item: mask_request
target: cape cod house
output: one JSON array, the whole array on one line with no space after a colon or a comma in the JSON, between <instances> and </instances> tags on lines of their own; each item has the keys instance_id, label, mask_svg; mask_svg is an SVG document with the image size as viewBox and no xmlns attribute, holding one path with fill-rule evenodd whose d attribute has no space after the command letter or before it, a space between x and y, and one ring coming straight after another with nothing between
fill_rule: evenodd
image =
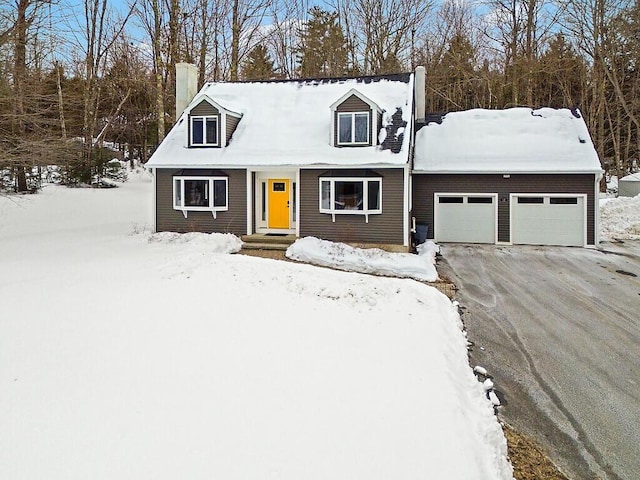
<instances>
[{"instance_id":1,"label":"cape cod house","mask_svg":"<svg viewBox=\"0 0 640 480\"><path fill-rule=\"evenodd\" d=\"M265 234L293 234L299 237L315 236L330 240L383 245L406 250L410 240L410 160L413 143L414 73L342 79L217 83L208 83L196 94L187 90L195 84L195 67L185 64L179 64L177 98L178 121L146 165L153 170L155 185L155 230L160 231L230 232L238 235Z\"/></svg>"},{"instance_id":2,"label":"cape cod house","mask_svg":"<svg viewBox=\"0 0 640 480\"><path fill-rule=\"evenodd\" d=\"M267 234L304 236L404 250L409 248L415 221L429 226L429 237L441 242L498 243L525 243L587 246L597 244L597 190L601 169L582 116L576 111L547 109L475 110L434 117L435 122L425 122L425 71L421 66L411 73L349 78L253 82L207 83L196 93L196 67L181 63L177 66L176 116L178 120L146 165L154 174L155 231L234 233L238 235Z\"/></svg>"}]
</instances>

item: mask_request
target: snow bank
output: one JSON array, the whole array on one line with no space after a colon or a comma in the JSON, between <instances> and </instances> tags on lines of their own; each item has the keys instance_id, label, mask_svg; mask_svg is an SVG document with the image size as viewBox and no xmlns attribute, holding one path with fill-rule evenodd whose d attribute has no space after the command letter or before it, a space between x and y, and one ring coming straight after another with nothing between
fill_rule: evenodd
<instances>
[{"instance_id":1,"label":"snow bank","mask_svg":"<svg viewBox=\"0 0 640 480\"><path fill-rule=\"evenodd\" d=\"M240 251L243 243L240 238L230 233L223 234L221 233L213 233L209 234L196 232L192 232L183 234L172 232L158 232L150 235L148 241L151 243L178 243L182 244L186 243L203 245L210 253L236 253Z\"/></svg>"},{"instance_id":2,"label":"snow bank","mask_svg":"<svg viewBox=\"0 0 640 480\"><path fill-rule=\"evenodd\" d=\"M390 253L377 248L367 249L355 248L343 243L337 243L319 239L315 237L305 237L298 240L287 249L286 256L291 259L316 265L325 266L347 271L405 278L411 278L422 281L433 282L439 280L434 264L435 251L426 247L422 250L423 254L417 255L405 253Z\"/></svg>"},{"instance_id":3,"label":"snow bank","mask_svg":"<svg viewBox=\"0 0 640 480\"><path fill-rule=\"evenodd\" d=\"M600 199L600 232L602 240L613 240L617 239L626 240L640 240L640 195L633 197L624 197Z\"/></svg>"}]
</instances>

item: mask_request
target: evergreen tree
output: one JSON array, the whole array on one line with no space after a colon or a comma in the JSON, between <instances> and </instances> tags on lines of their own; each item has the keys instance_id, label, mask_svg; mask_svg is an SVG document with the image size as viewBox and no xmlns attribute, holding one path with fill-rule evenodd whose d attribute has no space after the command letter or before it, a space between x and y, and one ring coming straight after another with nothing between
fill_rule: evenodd
<instances>
[{"instance_id":1,"label":"evergreen tree","mask_svg":"<svg viewBox=\"0 0 640 480\"><path fill-rule=\"evenodd\" d=\"M341 27L338 20L338 13L326 11L315 5L309 12L311 17L305 24L304 28L300 31L301 45L297 52L298 53L299 73L301 77L337 77L347 74L347 50L346 41Z\"/></svg>"},{"instance_id":2,"label":"evergreen tree","mask_svg":"<svg viewBox=\"0 0 640 480\"><path fill-rule=\"evenodd\" d=\"M276 75L274 64L267 49L264 45L259 44L252 49L249 53L246 60L243 65L242 72L245 80L264 80L274 78Z\"/></svg>"},{"instance_id":3,"label":"evergreen tree","mask_svg":"<svg viewBox=\"0 0 640 480\"><path fill-rule=\"evenodd\" d=\"M578 54L573 47L562 34L558 34L551 39L548 47L540 59L541 69L536 88L538 104L559 108L580 105L584 94L584 79L587 74L587 64Z\"/></svg>"}]
</instances>

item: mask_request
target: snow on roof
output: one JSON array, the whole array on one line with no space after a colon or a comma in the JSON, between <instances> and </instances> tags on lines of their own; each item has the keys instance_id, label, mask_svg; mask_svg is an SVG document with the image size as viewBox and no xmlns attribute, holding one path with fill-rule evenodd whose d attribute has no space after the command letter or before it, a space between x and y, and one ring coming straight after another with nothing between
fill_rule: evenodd
<instances>
[{"instance_id":1,"label":"snow on roof","mask_svg":"<svg viewBox=\"0 0 640 480\"><path fill-rule=\"evenodd\" d=\"M433 173L587 173L601 173L600 162L585 123L579 111L574 115L570 109L543 108L535 110L528 108L513 108L504 110L475 109L467 111L448 113L443 119L441 124L431 123L419 130L416 135L414 170Z\"/></svg>"},{"instance_id":2,"label":"snow on roof","mask_svg":"<svg viewBox=\"0 0 640 480\"><path fill-rule=\"evenodd\" d=\"M619 179L618 182L623 181L629 181L631 182L640 181L640 172L632 174Z\"/></svg>"},{"instance_id":3,"label":"snow on roof","mask_svg":"<svg viewBox=\"0 0 640 480\"><path fill-rule=\"evenodd\" d=\"M404 135L401 151L397 155L387 149L383 150L379 146L346 148L337 148L330 145L332 130L332 118L330 105L354 88L384 110L381 127L392 123L391 117L398 108L402 108L402 118L410 125L413 106L413 75L409 75L408 82L388 79L376 79L366 82L354 78L337 81L299 81L231 83L207 83L191 102L190 107L208 97L226 109L243 115L228 146L224 148L187 148L187 117L184 113L147 163L147 167L192 167L213 166L222 167L245 166L356 165L401 165L408 162L410 135ZM374 132L375 139L379 132Z\"/></svg>"}]
</instances>

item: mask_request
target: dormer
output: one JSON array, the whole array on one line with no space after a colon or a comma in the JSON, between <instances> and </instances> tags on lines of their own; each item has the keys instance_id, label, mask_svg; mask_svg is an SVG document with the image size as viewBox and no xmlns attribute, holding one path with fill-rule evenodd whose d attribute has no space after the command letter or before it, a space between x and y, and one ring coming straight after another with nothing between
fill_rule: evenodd
<instances>
[{"instance_id":1,"label":"dormer","mask_svg":"<svg viewBox=\"0 0 640 480\"><path fill-rule=\"evenodd\" d=\"M383 110L374 102L356 90L351 89L331 105L332 124L331 145L337 147L357 147L378 145L378 133L382 120Z\"/></svg>"},{"instance_id":2,"label":"dormer","mask_svg":"<svg viewBox=\"0 0 640 480\"><path fill-rule=\"evenodd\" d=\"M194 101L192 104L185 112L187 120L187 146L190 148L223 148L229 145L230 140L242 116L242 114L226 109L205 94Z\"/></svg>"}]
</instances>

